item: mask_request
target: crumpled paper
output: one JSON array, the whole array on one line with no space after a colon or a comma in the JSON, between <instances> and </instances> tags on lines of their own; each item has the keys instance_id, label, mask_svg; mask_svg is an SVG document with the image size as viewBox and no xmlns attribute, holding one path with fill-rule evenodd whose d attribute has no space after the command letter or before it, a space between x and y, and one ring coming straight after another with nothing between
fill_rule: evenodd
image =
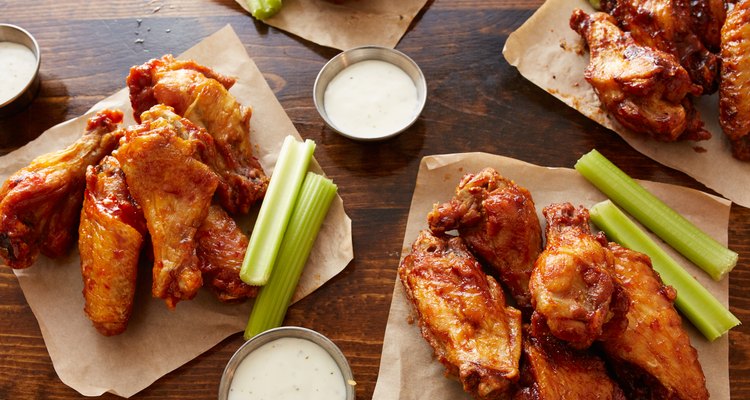
<instances>
[{"instance_id":1,"label":"crumpled paper","mask_svg":"<svg viewBox=\"0 0 750 400\"><path fill-rule=\"evenodd\" d=\"M262 22L321 45L343 50L366 45L377 45L385 47L394 48L407 30L411 22L428 0L283 0L283 7L276 15ZM250 12L246 0L235 0L241 7Z\"/></svg>"},{"instance_id":2,"label":"crumpled paper","mask_svg":"<svg viewBox=\"0 0 750 400\"><path fill-rule=\"evenodd\" d=\"M750 207L750 163L736 160L732 157L729 143L719 126L718 117L718 95L703 96L695 103L706 128L713 136L710 140L695 142L685 141L673 143L661 143L626 129L604 111L592 87L582 76L589 59L581 37L569 27L569 18L574 8L580 8L588 13L595 12L586 0L547 0L522 26L508 37L503 52L507 61L518 69L521 75L594 121L616 132L636 150L662 164L685 173L727 198L745 207Z\"/></svg>"},{"instance_id":3,"label":"crumpled paper","mask_svg":"<svg viewBox=\"0 0 750 400\"><path fill-rule=\"evenodd\" d=\"M529 190L534 200L540 220L544 221L541 212L542 208L552 203L567 202L588 207L607 198L573 169L541 167L509 158L483 153L463 153L425 157L421 162L405 231L401 259L407 255L420 230L427 229L427 215L434 204L449 201L461 177L468 173L475 173L486 167L493 167L501 174ZM396 278L388 321L385 333L379 374L372 400L417 400L421 399L440 400L471 399L458 381L444 377L444 368L433 355L433 350L422 337L411 305L406 298L400 280ZM640 181L645 187L721 243L726 245L730 203L726 200L684 187L645 181ZM689 333L692 345L697 349L712 400L730 398L728 362L728 334L710 343L683 318L683 324ZM717 297L722 304L728 305L728 279L717 282L663 243L656 239L670 254Z\"/></svg>"},{"instance_id":4,"label":"crumpled paper","mask_svg":"<svg viewBox=\"0 0 750 400\"><path fill-rule=\"evenodd\" d=\"M83 311L82 281L79 256L76 249L67 258L52 260L42 256L31 268L15 271L26 299L37 319L56 372L64 383L84 395L97 396L107 391L127 398L145 388L162 376L186 363L231 335L244 329L253 302L231 305L221 303L205 288L193 300L180 302L174 311L168 310L164 302L151 296L150 270L141 269L132 317L125 333L112 337L104 337L95 330ZM242 104L253 107L251 122L251 139L255 146L255 154L269 175L273 170L283 138L289 135L301 138L232 28L227 26L187 51L180 58L194 60L238 79L231 92ZM294 296L294 302L310 293L344 269L353 257L351 222L344 210L341 198L337 197L331 207ZM119 108L126 114L126 124L134 124L127 91L122 90L92 107L85 115L51 128L36 139L20 149L0 158L0 179L4 179L40 154L64 148L81 135L87 118L102 108ZM239 221L246 233L251 227L248 221ZM312 170L323 173L318 164L313 161Z\"/></svg>"}]
</instances>

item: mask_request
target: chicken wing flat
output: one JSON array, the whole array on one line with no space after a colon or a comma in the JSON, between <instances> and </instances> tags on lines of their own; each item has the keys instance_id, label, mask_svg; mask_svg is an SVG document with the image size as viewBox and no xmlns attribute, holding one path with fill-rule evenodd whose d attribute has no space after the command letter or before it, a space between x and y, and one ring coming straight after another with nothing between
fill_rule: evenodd
<instances>
[{"instance_id":1,"label":"chicken wing flat","mask_svg":"<svg viewBox=\"0 0 750 400\"><path fill-rule=\"evenodd\" d=\"M603 0L601 4L604 11L612 15L623 29L631 34L633 39L639 44L672 54L687 71L692 81L699 85L702 89L700 94L710 94L716 91L718 84L718 76L720 64L719 58L705 47L701 39L693 30L694 22L691 12L690 0Z\"/></svg>"},{"instance_id":2,"label":"chicken wing flat","mask_svg":"<svg viewBox=\"0 0 750 400\"><path fill-rule=\"evenodd\" d=\"M604 107L620 124L633 131L651 136L655 140L668 142L680 140L707 140L712 135L703 128L703 124L688 95L700 93L701 88L692 83L687 72L673 55L636 42L630 34L622 31L611 16L600 12L589 15L579 9L574 9L569 26L583 37L590 51L590 61L584 72L584 77L593 87Z\"/></svg>"},{"instance_id":3,"label":"chicken wing flat","mask_svg":"<svg viewBox=\"0 0 750 400\"><path fill-rule=\"evenodd\" d=\"M546 234L547 242L544 250L537 260L531 276L530 287L535 313L544 317L549 328L553 335L578 349L587 348L602 335L606 322L620 323L627 308L627 300L622 298L610 273L614 262L611 252L601 244L590 232L588 211L582 207L577 209L569 203L549 205L542 210L547 221Z\"/></svg>"},{"instance_id":4,"label":"chicken wing flat","mask_svg":"<svg viewBox=\"0 0 750 400\"><path fill-rule=\"evenodd\" d=\"M152 292L154 297L163 298L171 309L180 301L193 298L202 284L202 276L199 268L194 237L199 226L203 223L219 179L206 165L196 159L198 142L180 138L173 129L163 127L145 132L126 132L124 143L113 154L121 164L130 193L143 210L152 242L154 253Z\"/></svg>"},{"instance_id":5,"label":"chicken wing flat","mask_svg":"<svg viewBox=\"0 0 750 400\"><path fill-rule=\"evenodd\" d=\"M610 242L609 247L614 256L614 265L613 274L620 280L623 289L633 302L626 314L628 322L627 328L619 334L609 335L603 342L603 346L623 387L631 398L696 400L709 398L706 386L706 381L695 350L681 324L681 319L672 304L676 296L675 290L664 285L657 273L653 270L649 257L645 255Z\"/></svg>"},{"instance_id":6,"label":"chicken wing flat","mask_svg":"<svg viewBox=\"0 0 750 400\"><path fill-rule=\"evenodd\" d=\"M575 350L549 333L544 323L536 320L524 330L521 379L519 386L513 397L514 400L571 400L586 399L609 400L626 400L624 393L617 383L608 375L604 360L588 350Z\"/></svg>"},{"instance_id":7,"label":"chicken wing flat","mask_svg":"<svg viewBox=\"0 0 750 400\"><path fill-rule=\"evenodd\" d=\"M722 129L731 142L733 156L744 161L750 161L750 97L748 89L750 85L750 1L745 0L736 3L733 9L728 13L726 21L721 32L721 53L722 61L719 108L720 112L720 122Z\"/></svg>"},{"instance_id":8,"label":"chicken wing flat","mask_svg":"<svg viewBox=\"0 0 750 400\"><path fill-rule=\"evenodd\" d=\"M440 205L435 205L428 217L430 229L438 235L456 228L472 251L492 267L501 281L510 291L521 309L530 309L531 302L528 285L534 263L542 248L541 228L532 197L528 190L503 177L492 168L486 168L478 173L465 175L456 189L454 198L450 202Z\"/></svg>"},{"instance_id":9,"label":"chicken wing flat","mask_svg":"<svg viewBox=\"0 0 750 400\"><path fill-rule=\"evenodd\" d=\"M415 308L422 334L434 350L439 360L446 368L448 374L458 377L466 391L478 399L503 399L509 396L512 382L519 378L519 361L521 350L521 313L514 308L506 306L502 289L492 277L484 274L481 266L459 237L449 238L441 235L437 236L426 230L421 232L412 246L412 252L401 261L398 272L407 296Z\"/></svg>"},{"instance_id":10,"label":"chicken wing flat","mask_svg":"<svg viewBox=\"0 0 750 400\"><path fill-rule=\"evenodd\" d=\"M66 149L40 156L8 178L0 188L0 255L8 265L14 268L25 268L32 265L40 252L51 257L63 256L72 246L76 236L84 190L86 170L89 165L95 165L115 148L119 139L119 134L116 129L123 116L120 111L104 110L88 120L85 134Z\"/></svg>"},{"instance_id":11,"label":"chicken wing flat","mask_svg":"<svg viewBox=\"0 0 750 400\"><path fill-rule=\"evenodd\" d=\"M239 277L239 273L249 241L231 217L219 205L213 205L209 208L207 216L199 228L195 236L197 243L197 254L204 284L214 292L218 299L224 302L229 302L256 297L259 287L246 285Z\"/></svg>"},{"instance_id":12,"label":"chicken wing flat","mask_svg":"<svg viewBox=\"0 0 750 400\"><path fill-rule=\"evenodd\" d=\"M247 213L250 207L264 196L269 181L258 161L253 155L249 125L251 110L238 103L228 90L234 83L234 79L225 76L192 61L178 61L169 54L159 59L154 59L140 66L133 67L127 79L132 106L137 120L141 120L141 114L157 104L162 104L172 107L178 115L182 116L206 130L214 138L217 157L210 162L219 171L223 171L223 184L217 193L226 209L232 213Z\"/></svg>"},{"instance_id":13,"label":"chicken wing flat","mask_svg":"<svg viewBox=\"0 0 750 400\"><path fill-rule=\"evenodd\" d=\"M115 158L107 155L97 167L89 166L86 176L86 186L79 228L79 248L84 286L85 311L95 328L105 336L120 334L126 329L133 305L140 252L146 232L146 224L142 212L130 195L125 180L124 174Z\"/></svg>"}]
</instances>

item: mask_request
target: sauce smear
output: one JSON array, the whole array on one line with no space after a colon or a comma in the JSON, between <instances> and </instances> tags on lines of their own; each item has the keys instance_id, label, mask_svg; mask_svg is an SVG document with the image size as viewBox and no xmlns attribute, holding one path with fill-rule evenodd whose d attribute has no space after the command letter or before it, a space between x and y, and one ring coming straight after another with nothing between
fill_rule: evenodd
<instances>
[{"instance_id":1,"label":"sauce smear","mask_svg":"<svg viewBox=\"0 0 750 400\"><path fill-rule=\"evenodd\" d=\"M33 78L36 68L36 58L33 52L25 46L17 43L2 41L0 44L0 105L13 98L22 91L25 87Z\"/></svg>"}]
</instances>

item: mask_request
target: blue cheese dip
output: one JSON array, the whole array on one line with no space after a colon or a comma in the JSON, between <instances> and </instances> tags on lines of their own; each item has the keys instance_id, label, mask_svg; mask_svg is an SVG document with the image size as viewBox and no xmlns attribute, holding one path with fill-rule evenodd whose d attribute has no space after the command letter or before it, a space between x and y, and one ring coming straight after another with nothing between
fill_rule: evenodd
<instances>
[{"instance_id":1,"label":"blue cheese dip","mask_svg":"<svg viewBox=\"0 0 750 400\"><path fill-rule=\"evenodd\" d=\"M0 104L5 103L21 93L24 89L32 80L36 71L37 60L32 50L21 44L5 41L0 41Z\"/></svg>"},{"instance_id":2,"label":"blue cheese dip","mask_svg":"<svg viewBox=\"0 0 750 400\"><path fill-rule=\"evenodd\" d=\"M288 337L277 339L265 344L248 354L240 363L236 369L229 390L228 400L344 400L346 396L346 382L336 362L327 351L315 343L305 339Z\"/></svg>"},{"instance_id":3,"label":"blue cheese dip","mask_svg":"<svg viewBox=\"0 0 750 400\"><path fill-rule=\"evenodd\" d=\"M410 125L418 111L418 95L416 86L407 73L397 66L387 62L378 60L365 60L353 64L345 68L332 79L325 90L324 99L325 112L337 130L349 135L364 138L374 138L398 131Z\"/></svg>"}]
</instances>

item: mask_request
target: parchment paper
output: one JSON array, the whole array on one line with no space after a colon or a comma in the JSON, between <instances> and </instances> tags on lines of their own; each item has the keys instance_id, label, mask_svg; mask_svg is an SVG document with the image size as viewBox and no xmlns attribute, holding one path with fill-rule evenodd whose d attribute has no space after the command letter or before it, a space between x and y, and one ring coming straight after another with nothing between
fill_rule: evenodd
<instances>
[{"instance_id":1,"label":"parchment paper","mask_svg":"<svg viewBox=\"0 0 750 400\"><path fill-rule=\"evenodd\" d=\"M477 172L488 166L495 168L498 172L530 190L536 206L540 220L544 221L541 214L542 208L552 203L565 201L588 207L606 198L573 169L541 167L504 157L481 153L464 153L424 157L421 163L406 227L401 259L411 251L411 245L421 230L427 228L426 217L434 203L449 201L461 177L467 173ZM385 333L380 369L373 400L413 400L422 399L439 400L470 399L458 381L444 377L444 367L434 358L432 349L422 337L410 305L405 297L400 281L396 278L388 322ZM641 181L643 185L720 242L726 244L730 202L698 191L677 186ZM688 330L692 344L698 351L712 399L729 399L728 355L728 334L710 343L684 319L683 324ZM728 279L716 283L706 274L667 247L663 246L725 305L728 301Z\"/></svg>"},{"instance_id":2,"label":"parchment paper","mask_svg":"<svg viewBox=\"0 0 750 400\"><path fill-rule=\"evenodd\" d=\"M163 301L150 296L150 270L141 270L132 317L125 333L112 337L101 336L92 326L83 311L82 282L78 252L74 251L68 258L53 260L43 257L27 270L15 270L24 294L37 319L55 369L63 382L84 395L95 396L108 391L127 398L145 388L160 377L184 364L215 345L228 336L244 329L252 304L229 305L221 303L207 290L202 289L195 299L179 303L174 311L169 311ZM299 138L297 131L231 27L227 26L184 53L180 58L193 59L239 79L231 91L240 103L252 107L251 140L256 146L256 154L267 173L271 173L284 136L293 135ZM293 300L297 301L343 270L353 257L350 220L344 211L341 198L337 197L331 207L315 245ZM81 135L86 118L98 110L109 107L123 109L128 123L134 123L127 92L123 90L96 105L85 115L52 128L21 149L0 158L0 179L4 180L38 155L65 147ZM312 169L322 172L315 162Z\"/></svg>"},{"instance_id":3,"label":"parchment paper","mask_svg":"<svg viewBox=\"0 0 750 400\"><path fill-rule=\"evenodd\" d=\"M547 0L521 27L510 35L502 53L511 65L516 66L521 74L535 84L591 119L616 132L636 150L662 164L686 173L723 196L745 207L750 207L750 163L738 161L731 156L730 146L718 123L718 95L700 97L696 105L706 128L713 136L711 140L695 142L660 143L626 129L604 111L590 84L583 77L583 72L589 60L588 52L584 50L582 38L569 27L569 19L573 8L580 8L589 13L594 11L586 0Z\"/></svg>"},{"instance_id":4,"label":"parchment paper","mask_svg":"<svg viewBox=\"0 0 750 400\"><path fill-rule=\"evenodd\" d=\"M262 22L321 45L344 50L365 45L377 45L385 47L394 48L406 31L419 10L426 4L427 0L342 0L338 1L326 0L283 0L283 8L274 16ZM239 5L250 12L245 0L235 0Z\"/></svg>"}]
</instances>

